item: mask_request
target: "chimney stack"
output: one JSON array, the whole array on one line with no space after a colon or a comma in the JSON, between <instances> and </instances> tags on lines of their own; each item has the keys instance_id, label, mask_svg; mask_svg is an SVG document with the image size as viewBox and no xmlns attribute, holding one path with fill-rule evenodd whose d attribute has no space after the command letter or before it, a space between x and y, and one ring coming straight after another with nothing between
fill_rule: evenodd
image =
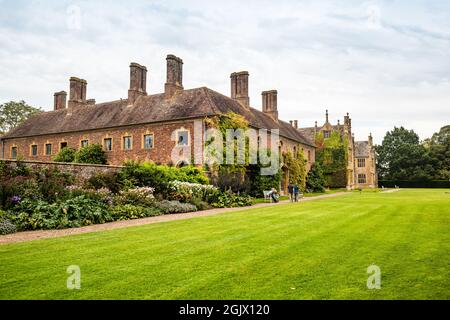
<instances>
[{"instance_id":1,"label":"chimney stack","mask_svg":"<svg viewBox=\"0 0 450 320\"><path fill-rule=\"evenodd\" d=\"M66 108L66 104L67 94L65 91L60 91L62 92L56 92L54 95L54 111L64 109Z\"/></svg>"},{"instance_id":2,"label":"chimney stack","mask_svg":"<svg viewBox=\"0 0 450 320\"><path fill-rule=\"evenodd\" d=\"M249 73L246 71L242 71L240 72L236 72L231 74L230 79L231 77L231 98L241 103L244 107L248 108L250 107L249 100L248 87L248 83Z\"/></svg>"},{"instance_id":3,"label":"chimney stack","mask_svg":"<svg viewBox=\"0 0 450 320\"><path fill-rule=\"evenodd\" d=\"M295 126L293 124L293 121L291 119L289 122L291 126Z\"/></svg>"},{"instance_id":4,"label":"chimney stack","mask_svg":"<svg viewBox=\"0 0 450 320\"><path fill-rule=\"evenodd\" d=\"M277 99L277 90L271 90L269 91L263 91L262 94L262 111L270 116L276 121L278 121Z\"/></svg>"},{"instance_id":5,"label":"chimney stack","mask_svg":"<svg viewBox=\"0 0 450 320\"><path fill-rule=\"evenodd\" d=\"M143 96L147 95L146 89L147 69L146 67L134 62L130 64L130 87L128 91L128 100L131 105L136 101L139 96Z\"/></svg>"},{"instance_id":6,"label":"chimney stack","mask_svg":"<svg viewBox=\"0 0 450 320\"><path fill-rule=\"evenodd\" d=\"M368 139L368 143L371 148L373 145L373 138L371 133L370 132Z\"/></svg>"},{"instance_id":7,"label":"chimney stack","mask_svg":"<svg viewBox=\"0 0 450 320\"><path fill-rule=\"evenodd\" d=\"M183 60L180 58L170 54L166 56L167 66L167 77L165 87L165 92L166 98L170 98L178 91L183 90L182 77Z\"/></svg>"},{"instance_id":8,"label":"chimney stack","mask_svg":"<svg viewBox=\"0 0 450 320\"><path fill-rule=\"evenodd\" d=\"M83 105L86 103L86 99L87 81L83 79L80 79L75 77L71 77L70 80L70 93L68 107L73 107L79 105Z\"/></svg>"},{"instance_id":9,"label":"chimney stack","mask_svg":"<svg viewBox=\"0 0 450 320\"><path fill-rule=\"evenodd\" d=\"M298 120L294 120L294 126L297 130L298 128Z\"/></svg>"}]
</instances>

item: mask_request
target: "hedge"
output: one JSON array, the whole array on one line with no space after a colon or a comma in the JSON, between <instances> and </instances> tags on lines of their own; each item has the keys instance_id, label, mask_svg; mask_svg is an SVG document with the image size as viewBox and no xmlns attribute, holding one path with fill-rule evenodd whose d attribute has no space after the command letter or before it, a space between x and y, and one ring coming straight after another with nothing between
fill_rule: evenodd
<instances>
[{"instance_id":1,"label":"hedge","mask_svg":"<svg viewBox=\"0 0 450 320\"><path fill-rule=\"evenodd\" d=\"M448 180L440 180L420 181L416 181L394 180L380 180L378 183L379 187L383 186L388 188L392 188L396 186L400 187L401 188L450 188L450 181Z\"/></svg>"}]
</instances>

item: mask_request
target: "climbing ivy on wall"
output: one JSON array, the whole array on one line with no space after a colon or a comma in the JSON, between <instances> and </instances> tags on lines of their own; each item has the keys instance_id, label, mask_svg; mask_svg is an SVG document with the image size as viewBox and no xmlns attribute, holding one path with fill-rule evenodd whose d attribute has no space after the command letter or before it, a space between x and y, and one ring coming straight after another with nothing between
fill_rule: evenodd
<instances>
[{"instance_id":1,"label":"climbing ivy on wall","mask_svg":"<svg viewBox=\"0 0 450 320\"><path fill-rule=\"evenodd\" d=\"M225 164L215 165L211 168L207 168L212 174L211 182L223 190L230 189L235 192L241 192L249 194L260 198L263 194L263 190L269 190L273 188L279 189L281 177L280 171L274 175L266 176L261 176L261 166L258 158L258 164L249 164L249 148L257 146L250 146L249 139L246 137L245 146L245 164L236 164L238 143L233 144L234 149L235 160L233 164ZM227 152L226 139L226 134L228 129L240 129L247 130L249 126L248 121L242 116L233 112L229 112L221 116L212 117L205 119L206 128L214 128L219 130L222 134L224 144L223 153L223 158L225 161ZM270 149L266 152L270 157Z\"/></svg>"},{"instance_id":2,"label":"climbing ivy on wall","mask_svg":"<svg viewBox=\"0 0 450 320\"><path fill-rule=\"evenodd\" d=\"M316 162L320 163L322 169L326 179L326 186L335 188L340 187L345 187L347 183L347 174L348 152L348 141L347 137L341 138L339 132L335 131L331 133L329 138L325 139L322 132L316 134L316 144L317 148L316 153Z\"/></svg>"},{"instance_id":3,"label":"climbing ivy on wall","mask_svg":"<svg viewBox=\"0 0 450 320\"><path fill-rule=\"evenodd\" d=\"M298 185L301 191L304 192L306 188L306 178L307 174L306 169L306 164L307 162L302 151L297 150L295 155L289 151L285 152L283 156L284 156L284 165L288 168L289 172L289 182Z\"/></svg>"}]
</instances>

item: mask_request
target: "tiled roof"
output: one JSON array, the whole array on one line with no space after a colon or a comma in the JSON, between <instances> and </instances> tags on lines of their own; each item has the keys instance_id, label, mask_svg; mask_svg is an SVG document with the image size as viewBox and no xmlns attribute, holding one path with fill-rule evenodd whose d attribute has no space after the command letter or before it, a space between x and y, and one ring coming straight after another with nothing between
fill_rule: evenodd
<instances>
[{"instance_id":1,"label":"tiled roof","mask_svg":"<svg viewBox=\"0 0 450 320\"><path fill-rule=\"evenodd\" d=\"M369 157L370 151L369 145L368 141L355 141L354 143L355 153L355 157Z\"/></svg>"},{"instance_id":2,"label":"tiled roof","mask_svg":"<svg viewBox=\"0 0 450 320\"><path fill-rule=\"evenodd\" d=\"M236 101L226 96L205 87L184 90L176 94L171 99L166 99L164 94L157 94L140 97L130 106L127 99L92 105L86 105L73 108L71 112L68 108L60 110L40 113L33 116L21 125L4 135L2 139L82 131L134 125L204 117L214 115L225 114L230 111L243 115L253 127L268 129L280 129L280 135L306 145L314 146L313 142L306 138L297 130L288 123L280 120L276 121L269 116L254 108L246 108Z\"/></svg>"}]
</instances>

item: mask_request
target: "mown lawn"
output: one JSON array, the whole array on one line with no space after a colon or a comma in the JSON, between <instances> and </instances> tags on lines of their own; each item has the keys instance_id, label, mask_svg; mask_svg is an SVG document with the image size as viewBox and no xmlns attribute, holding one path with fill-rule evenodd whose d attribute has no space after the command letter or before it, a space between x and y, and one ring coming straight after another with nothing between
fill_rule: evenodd
<instances>
[{"instance_id":1,"label":"mown lawn","mask_svg":"<svg viewBox=\"0 0 450 320\"><path fill-rule=\"evenodd\" d=\"M0 299L270 299L450 299L450 197L449 190L403 190L395 193L350 193L338 197L301 203L241 211L213 216L95 233L0 246ZM66 286L68 265L79 265L81 269L81 290L68 290ZM381 268L381 290L367 290L367 266L375 264Z\"/></svg>"}]
</instances>

